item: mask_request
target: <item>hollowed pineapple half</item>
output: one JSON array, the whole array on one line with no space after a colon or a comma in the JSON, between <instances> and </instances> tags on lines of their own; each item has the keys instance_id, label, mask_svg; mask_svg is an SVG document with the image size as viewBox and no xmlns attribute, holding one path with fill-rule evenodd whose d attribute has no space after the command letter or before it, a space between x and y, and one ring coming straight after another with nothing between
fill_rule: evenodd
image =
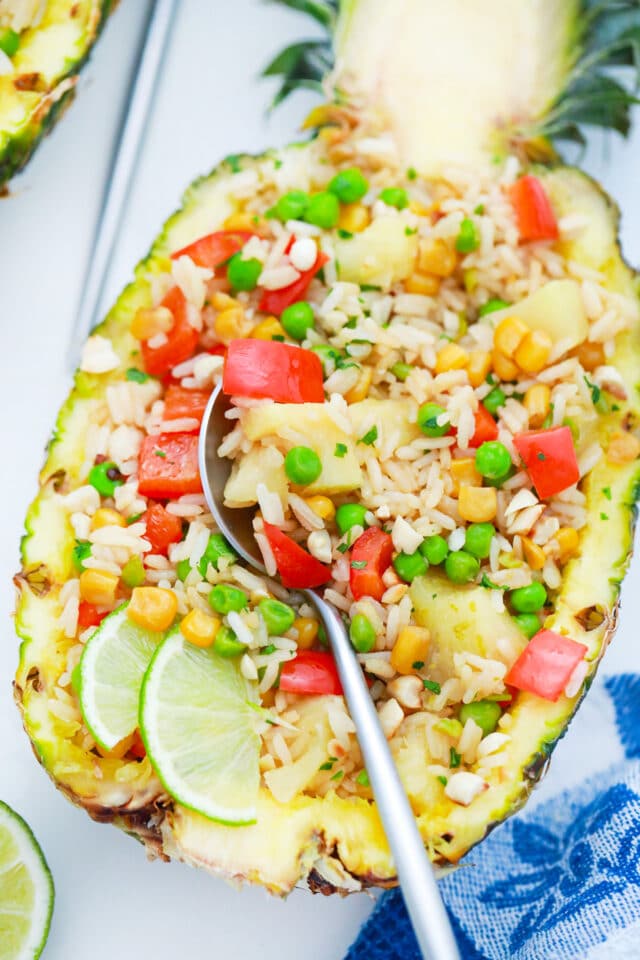
<instances>
[{"instance_id":1,"label":"hollowed pineapple half","mask_svg":"<svg viewBox=\"0 0 640 960\"><path fill-rule=\"evenodd\" d=\"M309 170L320 155L329 168L355 162L374 140L388 145L388 155L367 162L445 181L450 163L473 172L494 162L497 172L513 156L542 182L558 216L579 219L582 229L561 241L561 253L587 270L595 271L608 291L635 298L638 281L621 256L617 240L618 211L595 183L578 170L560 165L546 133L580 136L580 123L603 120L601 92L609 93L614 126L626 126L626 96L597 72L604 58L626 61L626 29L617 12L590 14L590 4L495 0L479 5L472 0L397 0L352 0L341 5L336 24L336 67L331 79L335 100L311 119L323 126L318 140L257 157L235 157L192 185L97 334L109 341L117 359L106 373L81 372L57 422L37 495L26 520L16 626L23 641L14 692L37 756L59 788L98 821L110 821L140 838L151 852L201 866L225 877L259 883L278 895L287 893L302 878L323 892L394 884L394 868L373 801L365 796L299 794L288 803L278 802L264 786L259 793L256 824L235 828L217 824L177 804L164 793L148 761L85 750L80 722L54 702L71 639L65 637L60 621L65 585L72 576L74 535L60 496L86 481L85 447L104 416L106 389L125 380L125 370L137 362L138 344L129 331L134 313L151 302L151 278L167 269L168 255L219 227L244 206L253 172L266 167L287 186L309 187ZM522 806L587 689L616 625L620 584L631 554L639 465L634 453L639 408L637 390L640 325L636 315L606 362L617 371L618 399L598 415L594 434L606 450L614 437L630 438L632 457L601 458L582 485L589 517L577 555L566 565L547 626L586 645L588 669L579 689L552 701L520 692L510 707L508 761L486 790L467 807L453 802L426 772L425 746L409 732L393 746L426 846L437 865L455 863L501 821ZM497 614L481 588L439 590L437 600L419 583L413 588L417 616L437 633L443 651L469 641L491 653ZM596 49L602 52L590 60L595 73L579 76L579 69ZM371 253L384 274L385 248ZM333 20L333 4L325 4L322 19ZM387 284L398 281L391 264Z\"/></svg>"}]
</instances>

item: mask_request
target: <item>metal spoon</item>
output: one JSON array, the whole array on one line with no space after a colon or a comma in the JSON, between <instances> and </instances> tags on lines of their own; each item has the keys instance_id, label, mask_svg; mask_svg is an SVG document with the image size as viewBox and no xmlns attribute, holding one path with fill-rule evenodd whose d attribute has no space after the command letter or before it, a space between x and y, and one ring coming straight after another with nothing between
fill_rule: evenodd
<instances>
[{"instance_id":1,"label":"metal spoon","mask_svg":"<svg viewBox=\"0 0 640 960\"><path fill-rule=\"evenodd\" d=\"M428 857L411 808L396 768L363 674L339 613L314 590L300 590L315 608L323 622L334 656L348 706L357 731L358 739L378 809L393 856L405 902L424 960L459 960L459 954L446 910L440 897L432 865ZM223 504L223 491L231 469L231 462L216 453L231 424L224 414L230 409L229 400L218 387L214 392L204 413L199 440L199 464L205 497L221 532L240 556L250 565L262 572L266 572L253 532L251 509L230 509Z\"/></svg>"}]
</instances>

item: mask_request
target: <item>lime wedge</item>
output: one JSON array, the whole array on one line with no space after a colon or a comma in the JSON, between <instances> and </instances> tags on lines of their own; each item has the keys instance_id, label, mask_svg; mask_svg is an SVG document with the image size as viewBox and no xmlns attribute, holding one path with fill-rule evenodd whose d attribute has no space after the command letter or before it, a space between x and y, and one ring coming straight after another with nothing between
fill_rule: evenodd
<instances>
[{"instance_id":1,"label":"lime wedge","mask_svg":"<svg viewBox=\"0 0 640 960\"><path fill-rule=\"evenodd\" d=\"M40 956L48 935L54 900L54 889L52 877L43 855L28 825L13 811L0 800L0 960L33 960Z\"/></svg>"},{"instance_id":2,"label":"lime wedge","mask_svg":"<svg viewBox=\"0 0 640 960\"><path fill-rule=\"evenodd\" d=\"M87 642L80 661L79 690L80 706L87 726L97 743L106 750L112 750L117 743L132 733L138 727L138 703L143 678L150 661L164 634L146 631L128 619L125 604L108 616Z\"/></svg>"},{"instance_id":3,"label":"lime wedge","mask_svg":"<svg viewBox=\"0 0 640 960\"><path fill-rule=\"evenodd\" d=\"M178 629L168 636L155 653L144 680L140 704L140 728L147 753L164 787L178 802L210 819L230 825L243 825L255 822L255 808L259 782L259 738L256 732L256 715L251 703L254 697L236 662L220 657L211 648L201 649L185 641Z\"/></svg>"}]
</instances>

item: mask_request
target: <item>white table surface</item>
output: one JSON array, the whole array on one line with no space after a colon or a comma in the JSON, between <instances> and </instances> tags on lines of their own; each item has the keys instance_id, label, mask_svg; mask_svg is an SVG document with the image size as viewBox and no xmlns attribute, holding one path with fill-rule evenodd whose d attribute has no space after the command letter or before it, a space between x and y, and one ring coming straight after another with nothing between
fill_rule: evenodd
<instances>
[{"instance_id":1,"label":"white table surface","mask_svg":"<svg viewBox=\"0 0 640 960\"><path fill-rule=\"evenodd\" d=\"M0 398L4 417L0 495L3 505L0 544L0 607L3 624L0 647L0 797L22 813L38 835L54 874L58 896L46 960L140 958L174 960L178 951L190 960L214 957L253 958L259 952L262 960L340 960L372 905L368 897L325 898L298 891L282 903L253 888L238 892L216 879L179 864L147 863L141 847L116 829L97 825L59 795L35 761L12 700L10 686L17 661L17 645L11 620L14 598L10 580L18 565L18 547L26 508L36 491L36 477L57 410L71 384L65 356L111 150L147 8L147 0L125 0L117 10L81 80L78 100L0 205ZM265 111L273 85L258 81L258 71L284 43L313 33L297 15L255 0L182 0L121 239L109 278L106 302L112 301L192 178L209 170L224 154L284 143L291 139L313 99L302 93L267 119ZM640 154L640 127L634 142L595 140L585 158L586 165L624 207L623 244L628 260L640 263L640 196L637 191L637 159ZM602 669L606 673L640 669L635 625L640 621L640 563L634 563L626 584L621 627ZM585 751L574 750L579 738L579 721L557 750L555 766L537 796L547 796L562 785L569 765L588 763Z\"/></svg>"}]
</instances>

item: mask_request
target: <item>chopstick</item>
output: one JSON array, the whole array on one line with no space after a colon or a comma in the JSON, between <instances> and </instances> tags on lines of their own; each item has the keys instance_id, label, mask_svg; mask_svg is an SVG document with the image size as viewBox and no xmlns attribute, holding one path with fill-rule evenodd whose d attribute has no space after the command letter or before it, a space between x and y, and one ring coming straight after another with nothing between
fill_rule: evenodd
<instances>
[{"instance_id":1,"label":"chopstick","mask_svg":"<svg viewBox=\"0 0 640 960\"><path fill-rule=\"evenodd\" d=\"M147 23L146 36L138 63L132 91L107 181L83 284L79 305L73 325L67 353L68 363L72 371L76 367L83 341L97 321L107 275L121 223L133 176L137 166L147 122L157 87L158 76L178 0L154 0Z\"/></svg>"}]
</instances>

